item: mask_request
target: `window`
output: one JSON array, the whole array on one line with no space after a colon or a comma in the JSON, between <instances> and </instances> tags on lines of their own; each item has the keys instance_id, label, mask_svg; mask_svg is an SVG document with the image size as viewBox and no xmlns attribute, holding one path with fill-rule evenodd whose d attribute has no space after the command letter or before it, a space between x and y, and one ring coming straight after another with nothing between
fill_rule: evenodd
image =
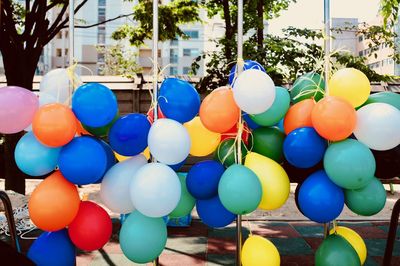
<instances>
[{"instance_id":1,"label":"window","mask_svg":"<svg viewBox=\"0 0 400 266\"><path fill-rule=\"evenodd\" d=\"M178 61L178 50L176 49L170 49L170 63L177 63Z\"/></svg>"},{"instance_id":2,"label":"window","mask_svg":"<svg viewBox=\"0 0 400 266\"><path fill-rule=\"evenodd\" d=\"M185 36L186 35L191 39L198 39L199 37L199 32L197 31L184 31Z\"/></svg>"},{"instance_id":3,"label":"window","mask_svg":"<svg viewBox=\"0 0 400 266\"><path fill-rule=\"evenodd\" d=\"M69 32L67 31L65 31L65 38L68 38L69 36Z\"/></svg>"},{"instance_id":4,"label":"window","mask_svg":"<svg viewBox=\"0 0 400 266\"><path fill-rule=\"evenodd\" d=\"M177 67L170 67L170 75L177 75L178 72Z\"/></svg>"},{"instance_id":5,"label":"window","mask_svg":"<svg viewBox=\"0 0 400 266\"><path fill-rule=\"evenodd\" d=\"M56 56L58 57L62 57L62 49L58 48L56 50Z\"/></svg>"},{"instance_id":6,"label":"window","mask_svg":"<svg viewBox=\"0 0 400 266\"><path fill-rule=\"evenodd\" d=\"M65 50L65 55L68 56L68 53L69 51L67 47Z\"/></svg>"},{"instance_id":7,"label":"window","mask_svg":"<svg viewBox=\"0 0 400 266\"><path fill-rule=\"evenodd\" d=\"M98 62L100 63L104 63L105 61L105 54L103 53L98 53Z\"/></svg>"},{"instance_id":8,"label":"window","mask_svg":"<svg viewBox=\"0 0 400 266\"><path fill-rule=\"evenodd\" d=\"M98 10L98 22L104 22L106 19L106 11L104 7L100 8Z\"/></svg>"},{"instance_id":9,"label":"window","mask_svg":"<svg viewBox=\"0 0 400 266\"><path fill-rule=\"evenodd\" d=\"M100 7L106 6L106 0L99 0L98 3L99 7L102 6Z\"/></svg>"},{"instance_id":10,"label":"window","mask_svg":"<svg viewBox=\"0 0 400 266\"><path fill-rule=\"evenodd\" d=\"M98 43L101 44L105 44L105 34L103 33L98 33Z\"/></svg>"},{"instance_id":11,"label":"window","mask_svg":"<svg viewBox=\"0 0 400 266\"><path fill-rule=\"evenodd\" d=\"M361 42L363 41L363 35L362 35L358 37L358 41Z\"/></svg>"},{"instance_id":12,"label":"window","mask_svg":"<svg viewBox=\"0 0 400 266\"><path fill-rule=\"evenodd\" d=\"M199 54L199 49L183 49L183 56L198 56Z\"/></svg>"},{"instance_id":13,"label":"window","mask_svg":"<svg viewBox=\"0 0 400 266\"><path fill-rule=\"evenodd\" d=\"M186 75L189 74L190 70L190 67L183 67L182 72L185 76Z\"/></svg>"},{"instance_id":14,"label":"window","mask_svg":"<svg viewBox=\"0 0 400 266\"><path fill-rule=\"evenodd\" d=\"M59 31L56 36L57 39L62 39L62 31Z\"/></svg>"},{"instance_id":15,"label":"window","mask_svg":"<svg viewBox=\"0 0 400 266\"><path fill-rule=\"evenodd\" d=\"M177 46L178 44L178 37L175 37L175 39L171 40L170 43L171 46Z\"/></svg>"},{"instance_id":16,"label":"window","mask_svg":"<svg viewBox=\"0 0 400 266\"><path fill-rule=\"evenodd\" d=\"M360 57L363 56L363 51L359 51L359 55Z\"/></svg>"}]
</instances>

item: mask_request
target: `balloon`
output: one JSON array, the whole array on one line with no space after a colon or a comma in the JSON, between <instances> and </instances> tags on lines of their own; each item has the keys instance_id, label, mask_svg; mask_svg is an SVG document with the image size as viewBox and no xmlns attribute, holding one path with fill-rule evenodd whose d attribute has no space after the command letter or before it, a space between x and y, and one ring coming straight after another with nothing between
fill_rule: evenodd
<instances>
[{"instance_id":1,"label":"balloon","mask_svg":"<svg viewBox=\"0 0 400 266\"><path fill-rule=\"evenodd\" d=\"M168 165L170 168L176 172L180 170L185 164L186 162L186 158L185 160L177 164L172 165Z\"/></svg>"},{"instance_id":2,"label":"balloon","mask_svg":"<svg viewBox=\"0 0 400 266\"><path fill-rule=\"evenodd\" d=\"M342 237L348 242L349 242L354 249L357 253L361 263L361 265L363 265L367 257L367 248L364 241L359 234L353 230L347 227L341 226L337 226L331 230L330 233L331 235L334 234L340 235Z\"/></svg>"},{"instance_id":3,"label":"balloon","mask_svg":"<svg viewBox=\"0 0 400 266\"><path fill-rule=\"evenodd\" d=\"M57 102L55 98L52 96L46 93L40 92L34 92L34 93L39 99L39 107L43 106L44 105ZM32 131L32 124L29 125L29 126L24 129L26 131Z\"/></svg>"},{"instance_id":4,"label":"balloon","mask_svg":"<svg viewBox=\"0 0 400 266\"><path fill-rule=\"evenodd\" d=\"M107 156L105 151L101 144L94 138L87 136L75 137L70 143L61 149L58 163L60 171L67 180L78 185L84 185L94 183L104 176L107 166Z\"/></svg>"},{"instance_id":5,"label":"balloon","mask_svg":"<svg viewBox=\"0 0 400 266\"><path fill-rule=\"evenodd\" d=\"M148 145L147 140L149 133L151 125L147 119L145 115L133 113L123 116L117 120L114 124L110 129L109 134L109 138L110 144L114 151L121 155L128 156L133 156L142 153Z\"/></svg>"},{"instance_id":6,"label":"balloon","mask_svg":"<svg viewBox=\"0 0 400 266\"><path fill-rule=\"evenodd\" d=\"M193 209L195 205L195 199L189 192L186 185L187 175L186 173L180 173L176 174L178 175L181 185L181 196L177 206L175 208L169 215L169 217L176 218L183 217L190 214Z\"/></svg>"},{"instance_id":7,"label":"balloon","mask_svg":"<svg viewBox=\"0 0 400 266\"><path fill-rule=\"evenodd\" d=\"M81 123L77 120L76 121L77 127L76 136L80 136L87 135L92 136L92 134L85 129Z\"/></svg>"},{"instance_id":8,"label":"balloon","mask_svg":"<svg viewBox=\"0 0 400 266\"><path fill-rule=\"evenodd\" d=\"M199 199L208 199L212 198L216 196L218 192L218 186L221 177L225 170L222 164L216 161L210 160L198 162L192 166L188 173L186 184L189 192L194 198Z\"/></svg>"},{"instance_id":9,"label":"balloon","mask_svg":"<svg viewBox=\"0 0 400 266\"><path fill-rule=\"evenodd\" d=\"M222 133L227 131L237 124L240 116L240 110L236 104L234 99L232 90L227 87L220 87L212 92L204 98L200 107L199 115L202 123L208 129L213 132Z\"/></svg>"},{"instance_id":10,"label":"balloon","mask_svg":"<svg viewBox=\"0 0 400 266\"><path fill-rule=\"evenodd\" d=\"M355 250L350 243L345 240L341 235L333 234L324 239L322 243L317 250L315 254L315 266L333 266L340 265L353 266L357 266L361 265L360 260Z\"/></svg>"},{"instance_id":11,"label":"balloon","mask_svg":"<svg viewBox=\"0 0 400 266\"><path fill-rule=\"evenodd\" d=\"M289 109L284 119L284 129L287 136L291 131L292 131L298 128L303 127L311 127L313 126L311 118L311 114L313 109L315 105L315 101L311 99L307 99L295 104L289 108Z\"/></svg>"},{"instance_id":12,"label":"balloon","mask_svg":"<svg viewBox=\"0 0 400 266\"><path fill-rule=\"evenodd\" d=\"M218 196L212 197L214 198L203 200L196 200L196 207L198 214L201 219L203 223L210 227L217 228L225 227L234 221L236 217L236 215L228 211L222 204Z\"/></svg>"},{"instance_id":13,"label":"balloon","mask_svg":"<svg viewBox=\"0 0 400 266\"><path fill-rule=\"evenodd\" d=\"M237 124L232 127L232 128L225 132L221 134L221 141L228 139L235 139L237 136L239 128L238 129L238 124ZM245 145L248 145L250 134L251 132L247 125L247 123L243 123L242 138L243 141Z\"/></svg>"},{"instance_id":14,"label":"balloon","mask_svg":"<svg viewBox=\"0 0 400 266\"><path fill-rule=\"evenodd\" d=\"M108 135L110 129L113 125L118 119L119 118L119 114L117 113L113 120L111 122L104 126L100 127L92 127L84 125L83 124L83 128L89 132L91 134L98 137L104 137Z\"/></svg>"},{"instance_id":15,"label":"balloon","mask_svg":"<svg viewBox=\"0 0 400 266\"><path fill-rule=\"evenodd\" d=\"M215 151L221 139L221 135L218 133L212 132L205 128L200 119L201 118L197 116L191 121L184 124L184 125L188 132L191 140L190 154L194 156L205 156L210 154Z\"/></svg>"},{"instance_id":16,"label":"balloon","mask_svg":"<svg viewBox=\"0 0 400 266\"><path fill-rule=\"evenodd\" d=\"M283 150L285 157L289 163L296 167L301 168L309 168L314 166L318 164L323 158L328 145L326 141L318 135L314 128L308 127L299 128L291 132L286 138L283 145Z\"/></svg>"},{"instance_id":17,"label":"balloon","mask_svg":"<svg viewBox=\"0 0 400 266\"><path fill-rule=\"evenodd\" d=\"M298 197L299 199L299 194L300 188L302 184L302 181L300 184L299 182L296 186L296 188L294 194L294 198L297 209L305 216L300 207Z\"/></svg>"},{"instance_id":18,"label":"balloon","mask_svg":"<svg viewBox=\"0 0 400 266\"><path fill-rule=\"evenodd\" d=\"M0 133L11 134L19 132L23 130L31 124L35 113L39 106L39 101L34 93L26 89L19 87L11 86L0 88Z\"/></svg>"},{"instance_id":19,"label":"balloon","mask_svg":"<svg viewBox=\"0 0 400 266\"><path fill-rule=\"evenodd\" d=\"M252 130L257 129L255 128L261 127L251 119L249 114L248 114L244 112L242 112L242 118L246 123L248 127Z\"/></svg>"},{"instance_id":20,"label":"balloon","mask_svg":"<svg viewBox=\"0 0 400 266\"><path fill-rule=\"evenodd\" d=\"M272 105L274 101L275 97L275 87L274 83L270 77L265 73L259 70L254 69L250 69L241 73L236 80L232 89L234 98L239 108L249 114L260 114L268 110Z\"/></svg>"},{"instance_id":21,"label":"balloon","mask_svg":"<svg viewBox=\"0 0 400 266\"><path fill-rule=\"evenodd\" d=\"M112 149L109 144L104 141L100 139L97 139L97 140L102 146L106 154L107 161L106 164L106 168L105 172L107 172L110 168L116 164L116 158L114 153Z\"/></svg>"},{"instance_id":22,"label":"balloon","mask_svg":"<svg viewBox=\"0 0 400 266\"><path fill-rule=\"evenodd\" d=\"M106 174L103 179L101 184L100 195L103 203L112 211L118 213L124 214L132 212L134 210L134 206L131 201L130 194L130 184L134 176L141 167L148 163L146 159L143 155L138 155L121 162L120 162L113 166Z\"/></svg>"},{"instance_id":23,"label":"balloon","mask_svg":"<svg viewBox=\"0 0 400 266\"><path fill-rule=\"evenodd\" d=\"M147 115L147 118L151 124L154 122L154 107L152 108L148 111L146 115ZM158 117L157 118L159 119L166 118L166 117L162 112L159 106L158 109L158 114L157 112Z\"/></svg>"},{"instance_id":24,"label":"balloon","mask_svg":"<svg viewBox=\"0 0 400 266\"><path fill-rule=\"evenodd\" d=\"M90 201L82 201L80 205L78 213L72 223L68 227L68 232L71 239L75 246L82 250L87 251L91 251L99 249L103 247L107 243L111 236L112 232L112 224L111 219L107 212L101 207L95 203Z\"/></svg>"},{"instance_id":25,"label":"balloon","mask_svg":"<svg viewBox=\"0 0 400 266\"><path fill-rule=\"evenodd\" d=\"M266 127L261 127L256 129L252 132L253 142L253 147L252 151L272 159L278 162L282 162L283 158L283 145L285 137L285 134L278 129L273 127L268 128Z\"/></svg>"},{"instance_id":26,"label":"balloon","mask_svg":"<svg viewBox=\"0 0 400 266\"><path fill-rule=\"evenodd\" d=\"M272 126L276 124L284 117L288 110L290 105L290 97L288 92L286 88L280 87L276 87L275 99L271 107L266 111L260 114L250 115L250 118L259 125L264 126Z\"/></svg>"},{"instance_id":27,"label":"balloon","mask_svg":"<svg viewBox=\"0 0 400 266\"><path fill-rule=\"evenodd\" d=\"M145 216L139 212L135 211L129 215L122 225L119 236L120 246L125 256L130 260L136 263L147 263L156 259L162 253L167 241L167 228L162 218L152 218Z\"/></svg>"},{"instance_id":28,"label":"balloon","mask_svg":"<svg viewBox=\"0 0 400 266\"><path fill-rule=\"evenodd\" d=\"M68 73L71 71L63 68L58 69L54 69L45 74L42 78L39 89L41 93L45 93L55 98L57 103L67 104L69 99L72 92L76 87L77 84L81 84L82 82L79 77L74 73Z\"/></svg>"},{"instance_id":29,"label":"balloon","mask_svg":"<svg viewBox=\"0 0 400 266\"><path fill-rule=\"evenodd\" d=\"M168 78L163 81L160 88L158 100L160 108L165 116L169 118L177 121L181 123L187 122L191 120L198 114L200 106L200 97L198 93L194 87L189 82L175 78Z\"/></svg>"},{"instance_id":30,"label":"balloon","mask_svg":"<svg viewBox=\"0 0 400 266\"><path fill-rule=\"evenodd\" d=\"M370 94L371 89L370 82L367 77L364 73L356 69L352 68L345 68L340 70L333 74L328 84L329 88L329 92L330 96L337 96L349 102L353 107L357 107L363 104L368 98Z\"/></svg>"},{"instance_id":31,"label":"balloon","mask_svg":"<svg viewBox=\"0 0 400 266\"><path fill-rule=\"evenodd\" d=\"M170 119L160 119L153 123L148 135L148 145L151 153L157 161L170 165L177 164L185 160L189 153L191 146L191 142L189 134L187 129L181 124L174 120Z\"/></svg>"},{"instance_id":32,"label":"balloon","mask_svg":"<svg viewBox=\"0 0 400 266\"><path fill-rule=\"evenodd\" d=\"M399 177L400 175L400 145L395 148L390 150L384 151L372 151L376 161L376 171L375 176L380 179L390 179L394 177Z\"/></svg>"},{"instance_id":33,"label":"balloon","mask_svg":"<svg viewBox=\"0 0 400 266\"><path fill-rule=\"evenodd\" d=\"M220 143L214 155L214 159L219 161L220 162L226 167L228 167L235 163L237 163L236 159L237 153L237 145L235 139L226 139ZM248 150L247 146L245 145L243 141L242 142L241 146L242 156L242 160L244 159L247 154Z\"/></svg>"},{"instance_id":34,"label":"balloon","mask_svg":"<svg viewBox=\"0 0 400 266\"><path fill-rule=\"evenodd\" d=\"M374 157L371 151L363 144L353 139L348 139L343 141L331 144L326 151L324 158L324 167L330 179L337 185L346 189L358 189L366 186L371 181L374 176L376 166Z\"/></svg>"},{"instance_id":35,"label":"balloon","mask_svg":"<svg viewBox=\"0 0 400 266\"><path fill-rule=\"evenodd\" d=\"M400 110L386 103L372 103L360 108L357 112L357 124L354 133L355 137L370 148L376 150L380 150L380 151L393 149L400 144Z\"/></svg>"},{"instance_id":36,"label":"balloon","mask_svg":"<svg viewBox=\"0 0 400 266\"><path fill-rule=\"evenodd\" d=\"M75 91L72 97L72 109L76 116L84 125L92 127L101 127L105 126L110 123L114 119L118 112L118 107L117 100L114 94L110 89L103 85L98 83L89 83L81 86Z\"/></svg>"},{"instance_id":37,"label":"balloon","mask_svg":"<svg viewBox=\"0 0 400 266\"><path fill-rule=\"evenodd\" d=\"M244 63L243 68L244 72L245 70L254 69L259 70L265 72L265 70L263 66L257 62L255 61L249 60L245 60ZM231 69L229 76L229 84L232 85L233 85L234 79L237 72L237 64L235 64Z\"/></svg>"},{"instance_id":38,"label":"balloon","mask_svg":"<svg viewBox=\"0 0 400 266\"><path fill-rule=\"evenodd\" d=\"M243 246L242 251L242 266L280 266L280 256L279 252L272 242L260 236L254 235L250 235L246 240Z\"/></svg>"},{"instance_id":39,"label":"balloon","mask_svg":"<svg viewBox=\"0 0 400 266\"><path fill-rule=\"evenodd\" d=\"M67 230L64 229L59 231L53 232L43 232L33 243L29 249L27 255L29 259L33 261L35 265L46 266L52 266L56 265L61 266L73 266L76 262L76 258L75 247L69 238Z\"/></svg>"},{"instance_id":40,"label":"balloon","mask_svg":"<svg viewBox=\"0 0 400 266\"><path fill-rule=\"evenodd\" d=\"M41 176L47 174L51 172L56 168L59 154L60 152L60 148L50 148L43 145L37 140L32 132L26 134L19 140L14 153L16 163L19 169L23 172L29 175L34 176Z\"/></svg>"},{"instance_id":41,"label":"balloon","mask_svg":"<svg viewBox=\"0 0 400 266\"><path fill-rule=\"evenodd\" d=\"M289 196L290 188L290 184L289 179L286 173L282 167L277 163L271 159L256 153L252 152L246 156L245 162L245 166L254 172L258 177L261 183L262 187L262 198L260 203L258 207L265 210L273 210L281 207L285 203Z\"/></svg>"},{"instance_id":42,"label":"balloon","mask_svg":"<svg viewBox=\"0 0 400 266\"><path fill-rule=\"evenodd\" d=\"M327 223L337 218L343 210L344 204L344 194L343 190L332 182L323 170L320 170L309 176L303 183L300 188L299 193L298 200L301 211L306 217L313 221L320 223Z\"/></svg>"},{"instance_id":43,"label":"balloon","mask_svg":"<svg viewBox=\"0 0 400 266\"><path fill-rule=\"evenodd\" d=\"M386 202L386 191L384 187L381 182L377 178L373 178L366 186L360 189L354 190L345 190L345 200L347 207L355 213L359 215L367 216L371 216L377 214L383 209Z\"/></svg>"},{"instance_id":44,"label":"balloon","mask_svg":"<svg viewBox=\"0 0 400 266\"><path fill-rule=\"evenodd\" d=\"M32 124L33 132L38 140L43 144L50 147L60 147L65 145L71 141L74 137L76 133L77 129L77 122L75 117L71 109L66 106L56 103L41 106L35 114Z\"/></svg>"},{"instance_id":45,"label":"balloon","mask_svg":"<svg viewBox=\"0 0 400 266\"><path fill-rule=\"evenodd\" d=\"M62 229L71 223L78 212L80 201L79 195L76 186L66 180L59 171L56 171L39 184L35 189L30 197L28 206L29 210L29 215L33 223L39 228L45 231L56 231Z\"/></svg>"},{"instance_id":46,"label":"balloon","mask_svg":"<svg viewBox=\"0 0 400 266\"><path fill-rule=\"evenodd\" d=\"M400 110L400 96L399 94L394 92L385 91L383 92L375 93L370 95L368 98L368 99L364 104L364 106L369 104L376 103L386 103L395 107L399 110Z\"/></svg>"},{"instance_id":47,"label":"balloon","mask_svg":"<svg viewBox=\"0 0 400 266\"><path fill-rule=\"evenodd\" d=\"M139 169L134 176L130 186L130 193L132 202L136 209L146 216L153 217L160 217L165 216L172 212L178 204L181 196L181 185L177 174L169 167L160 163L149 163Z\"/></svg>"},{"instance_id":48,"label":"balloon","mask_svg":"<svg viewBox=\"0 0 400 266\"><path fill-rule=\"evenodd\" d=\"M352 133L355 127L357 119L356 112L352 106L347 102L338 97L326 97L317 103L313 109L311 117L313 125L319 135L331 141L339 141L349 137Z\"/></svg>"},{"instance_id":49,"label":"balloon","mask_svg":"<svg viewBox=\"0 0 400 266\"><path fill-rule=\"evenodd\" d=\"M285 133L284 128L284 119L282 119L278 122L279 123L274 126L277 127L281 132Z\"/></svg>"},{"instance_id":50,"label":"balloon","mask_svg":"<svg viewBox=\"0 0 400 266\"><path fill-rule=\"evenodd\" d=\"M238 215L243 215L248 214L256 210L261 200L262 194L262 189L261 184L256 174L248 168L242 165L234 164L227 169L223 174L218 185L218 194L222 204L229 211Z\"/></svg>"},{"instance_id":51,"label":"balloon","mask_svg":"<svg viewBox=\"0 0 400 266\"><path fill-rule=\"evenodd\" d=\"M293 103L297 103L306 99L313 99L318 102L324 95L323 95L325 87L325 83L323 78L318 74L314 72L310 72L303 75L296 79L290 91L290 96Z\"/></svg>"}]
</instances>

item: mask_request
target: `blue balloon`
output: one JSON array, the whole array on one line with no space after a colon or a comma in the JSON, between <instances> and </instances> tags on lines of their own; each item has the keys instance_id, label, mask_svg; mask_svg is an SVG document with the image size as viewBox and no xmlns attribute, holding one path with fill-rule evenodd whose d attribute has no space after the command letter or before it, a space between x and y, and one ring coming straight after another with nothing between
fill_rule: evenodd
<instances>
[{"instance_id":1,"label":"blue balloon","mask_svg":"<svg viewBox=\"0 0 400 266\"><path fill-rule=\"evenodd\" d=\"M219 162L212 160L208 160L206 161L199 162L192 166L187 176L186 181L187 188L189 192L194 198L203 200L212 198L218 195L218 185L222 175L225 170L224 166Z\"/></svg>"},{"instance_id":2,"label":"blue balloon","mask_svg":"<svg viewBox=\"0 0 400 266\"><path fill-rule=\"evenodd\" d=\"M224 227L228 225L234 221L236 217L236 215L228 211L222 204L218 196L213 197L213 198L205 200L196 200L196 208L200 218L201 218L202 222L209 226L209 227L218 228Z\"/></svg>"},{"instance_id":3,"label":"blue balloon","mask_svg":"<svg viewBox=\"0 0 400 266\"><path fill-rule=\"evenodd\" d=\"M147 139L151 125L146 116L142 114L134 113L123 116L118 119L111 128L109 132L109 142L113 150L119 154L125 156L134 156L139 154L145 150L148 145Z\"/></svg>"},{"instance_id":4,"label":"blue balloon","mask_svg":"<svg viewBox=\"0 0 400 266\"><path fill-rule=\"evenodd\" d=\"M28 258L33 261L36 265L41 266L75 266L76 256L75 247L69 238L68 231L65 229L62 230L53 232L45 232L40 235L33 243L30 248L27 254Z\"/></svg>"},{"instance_id":5,"label":"blue balloon","mask_svg":"<svg viewBox=\"0 0 400 266\"><path fill-rule=\"evenodd\" d=\"M88 136L75 137L71 142L62 148L60 153L58 165L61 172L66 179L75 184L80 185L84 185L94 183L104 176L107 166L107 156L105 150L98 140Z\"/></svg>"},{"instance_id":6,"label":"blue balloon","mask_svg":"<svg viewBox=\"0 0 400 266\"><path fill-rule=\"evenodd\" d=\"M330 180L325 171L321 170L311 175L304 181L299 190L298 201L301 212L308 218L313 221L320 223L327 223L337 218L343 210L344 204L344 191Z\"/></svg>"},{"instance_id":7,"label":"blue balloon","mask_svg":"<svg viewBox=\"0 0 400 266\"><path fill-rule=\"evenodd\" d=\"M173 165L169 165L170 169L171 168L176 172L180 170L185 164L187 159L186 159L180 163Z\"/></svg>"},{"instance_id":8,"label":"blue balloon","mask_svg":"<svg viewBox=\"0 0 400 266\"><path fill-rule=\"evenodd\" d=\"M105 126L111 122L118 113L118 107L117 100L114 94L110 89L105 86L101 84L95 83L89 83L81 86L75 91L72 97L72 109L74 113L81 123L87 126L92 127L101 127Z\"/></svg>"},{"instance_id":9,"label":"blue balloon","mask_svg":"<svg viewBox=\"0 0 400 266\"><path fill-rule=\"evenodd\" d=\"M97 140L102 146L106 154L106 156L107 160L105 173L113 166L116 164L116 158L114 152L110 146L109 144L102 140L98 139ZM100 179L95 182L97 184L102 182L103 178L103 175Z\"/></svg>"},{"instance_id":10,"label":"blue balloon","mask_svg":"<svg viewBox=\"0 0 400 266\"><path fill-rule=\"evenodd\" d=\"M28 132L19 140L14 153L16 163L19 169L23 172L31 176L41 176L47 174L51 172L56 168L61 148L52 148L45 146L38 141L32 132Z\"/></svg>"},{"instance_id":11,"label":"blue balloon","mask_svg":"<svg viewBox=\"0 0 400 266\"><path fill-rule=\"evenodd\" d=\"M281 132L285 133L284 130L284 118L283 118L278 122L279 123L274 126L277 127Z\"/></svg>"},{"instance_id":12,"label":"blue balloon","mask_svg":"<svg viewBox=\"0 0 400 266\"><path fill-rule=\"evenodd\" d=\"M198 114L200 106L200 97L198 93L194 87L189 82L175 78L167 78L161 85L160 89L159 98L158 100L161 110L166 117L177 121L181 123L187 122L191 120Z\"/></svg>"},{"instance_id":13,"label":"blue balloon","mask_svg":"<svg viewBox=\"0 0 400 266\"><path fill-rule=\"evenodd\" d=\"M264 72L266 72L263 66L257 62L255 61L249 60L245 60L245 64L244 65L243 70L254 69L260 70ZM233 86L233 84L232 84L234 79L237 66L237 64L235 64L232 68L229 75L229 84Z\"/></svg>"},{"instance_id":14,"label":"blue balloon","mask_svg":"<svg viewBox=\"0 0 400 266\"><path fill-rule=\"evenodd\" d=\"M326 140L319 136L317 132L313 128L309 127L302 127L304 128L299 128L293 131L286 137L284 141L283 146L284 155L288 162L294 166L300 168L309 168L314 166L322 160L328 145Z\"/></svg>"},{"instance_id":15,"label":"blue balloon","mask_svg":"<svg viewBox=\"0 0 400 266\"><path fill-rule=\"evenodd\" d=\"M246 123L248 127L252 130L256 129L260 127L260 125L259 125L253 121L247 113L243 112L242 113L242 117L243 119Z\"/></svg>"}]
</instances>

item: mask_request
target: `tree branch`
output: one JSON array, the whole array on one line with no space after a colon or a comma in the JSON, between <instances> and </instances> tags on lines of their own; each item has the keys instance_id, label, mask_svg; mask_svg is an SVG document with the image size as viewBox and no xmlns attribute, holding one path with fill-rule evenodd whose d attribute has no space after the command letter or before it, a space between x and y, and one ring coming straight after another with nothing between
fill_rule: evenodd
<instances>
[{"instance_id":1,"label":"tree branch","mask_svg":"<svg viewBox=\"0 0 400 266\"><path fill-rule=\"evenodd\" d=\"M130 14L126 14L115 17L104 21L89 25L76 25L75 28L80 28L84 29L93 27L97 26L113 21L126 17L132 16L135 13L128 13ZM66 26L64 26L64 28L69 28Z\"/></svg>"},{"instance_id":2,"label":"tree branch","mask_svg":"<svg viewBox=\"0 0 400 266\"><path fill-rule=\"evenodd\" d=\"M3 22L2 22L7 29L4 29L5 32L9 33L9 40L16 44L14 45L19 45L19 36L15 27L16 24L14 19L13 18L13 8L12 8L10 0L1 0L2 2L2 9L3 13L2 14L2 18Z\"/></svg>"}]
</instances>

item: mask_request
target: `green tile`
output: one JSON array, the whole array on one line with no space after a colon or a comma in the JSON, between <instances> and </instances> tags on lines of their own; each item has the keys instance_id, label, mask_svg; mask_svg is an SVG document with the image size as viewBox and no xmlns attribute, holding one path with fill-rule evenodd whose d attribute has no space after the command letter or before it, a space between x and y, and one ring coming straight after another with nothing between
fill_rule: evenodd
<instances>
[{"instance_id":1,"label":"green tile","mask_svg":"<svg viewBox=\"0 0 400 266\"><path fill-rule=\"evenodd\" d=\"M190 255L197 254L204 254L206 253L207 245L207 237L176 237L172 238L168 238L168 240L164 252L167 253L188 254Z\"/></svg>"},{"instance_id":2,"label":"green tile","mask_svg":"<svg viewBox=\"0 0 400 266\"><path fill-rule=\"evenodd\" d=\"M310 247L306 241L302 238L292 238L288 239L278 238L272 238L270 239L277 248L281 256L292 255L308 255L313 254L312 248Z\"/></svg>"},{"instance_id":3,"label":"green tile","mask_svg":"<svg viewBox=\"0 0 400 266\"><path fill-rule=\"evenodd\" d=\"M379 265L372 257L368 256L364 264L364 266L379 266Z\"/></svg>"},{"instance_id":4,"label":"green tile","mask_svg":"<svg viewBox=\"0 0 400 266\"><path fill-rule=\"evenodd\" d=\"M236 228L234 227L228 227L226 228L216 229L210 228L208 234L209 237L222 238L236 238ZM244 239L248 237L249 233L249 231L246 227L242 227L242 234Z\"/></svg>"},{"instance_id":5,"label":"green tile","mask_svg":"<svg viewBox=\"0 0 400 266\"><path fill-rule=\"evenodd\" d=\"M386 239L364 239L365 242L367 247L368 255L371 256L384 256L385 251L386 247ZM394 245L393 252L393 256L400 256L400 241L396 240Z\"/></svg>"},{"instance_id":6,"label":"green tile","mask_svg":"<svg viewBox=\"0 0 400 266\"><path fill-rule=\"evenodd\" d=\"M301 236L304 237L313 237L322 238L324 235L324 231L323 226L292 226L294 227L296 231L298 231Z\"/></svg>"},{"instance_id":7,"label":"green tile","mask_svg":"<svg viewBox=\"0 0 400 266\"><path fill-rule=\"evenodd\" d=\"M339 227L340 226L349 227L373 227L374 225L372 223L368 222L338 222Z\"/></svg>"},{"instance_id":8,"label":"green tile","mask_svg":"<svg viewBox=\"0 0 400 266\"><path fill-rule=\"evenodd\" d=\"M377 226L378 228L386 232L389 232L389 225L385 226ZM400 226L397 227L396 236L398 238L400 238Z\"/></svg>"},{"instance_id":9,"label":"green tile","mask_svg":"<svg viewBox=\"0 0 400 266\"><path fill-rule=\"evenodd\" d=\"M207 266L226 265L235 265L235 259L236 261L235 255L224 255L210 254L208 255L207 256Z\"/></svg>"}]
</instances>

